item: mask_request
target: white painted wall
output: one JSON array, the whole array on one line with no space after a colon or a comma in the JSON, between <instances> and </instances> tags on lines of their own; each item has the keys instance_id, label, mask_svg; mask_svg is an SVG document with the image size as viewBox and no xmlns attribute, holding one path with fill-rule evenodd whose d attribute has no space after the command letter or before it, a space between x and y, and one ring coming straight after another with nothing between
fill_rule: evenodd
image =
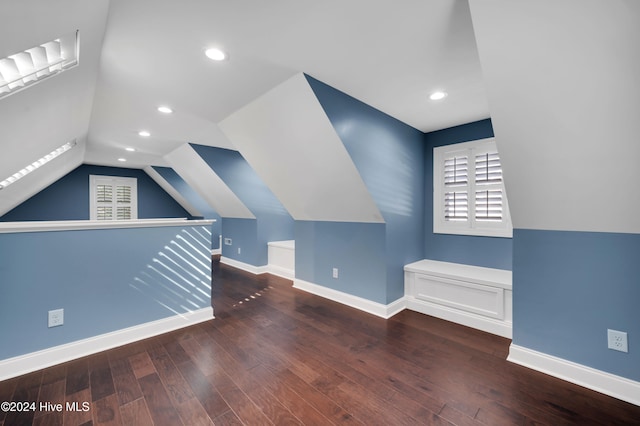
<instances>
[{"instance_id":1,"label":"white painted wall","mask_svg":"<svg viewBox=\"0 0 640 426\"><path fill-rule=\"evenodd\" d=\"M286 208L294 219L301 220L359 222L385 222L375 204L342 142L336 133L303 74L297 74L233 114L220 123L221 129Z\"/></svg>"},{"instance_id":2,"label":"white painted wall","mask_svg":"<svg viewBox=\"0 0 640 426\"><path fill-rule=\"evenodd\" d=\"M640 182L640 83L640 2L631 0L572 0L554 1L470 0L472 18L489 101L491 115L504 170L514 228L640 233L640 192L637 187Z\"/></svg>"}]
</instances>

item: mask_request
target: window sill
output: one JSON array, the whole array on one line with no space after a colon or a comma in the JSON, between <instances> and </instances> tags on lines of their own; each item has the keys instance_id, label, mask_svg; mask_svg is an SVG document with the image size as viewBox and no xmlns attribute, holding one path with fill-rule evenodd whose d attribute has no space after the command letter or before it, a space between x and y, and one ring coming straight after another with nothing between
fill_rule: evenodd
<instances>
[{"instance_id":1,"label":"window sill","mask_svg":"<svg viewBox=\"0 0 640 426\"><path fill-rule=\"evenodd\" d=\"M491 237L506 238L512 238L513 234L512 228L508 229L488 229L468 228L452 229L448 228L446 229L438 228L434 226L433 234L449 234L454 235L477 236Z\"/></svg>"}]
</instances>

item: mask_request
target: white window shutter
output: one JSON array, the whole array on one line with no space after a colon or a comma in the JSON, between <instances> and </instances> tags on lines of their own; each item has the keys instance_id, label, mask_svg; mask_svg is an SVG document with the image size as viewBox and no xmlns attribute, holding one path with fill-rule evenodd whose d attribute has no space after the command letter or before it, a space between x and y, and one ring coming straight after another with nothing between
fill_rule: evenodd
<instances>
[{"instance_id":1,"label":"white window shutter","mask_svg":"<svg viewBox=\"0 0 640 426\"><path fill-rule=\"evenodd\" d=\"M90 220L126 220L137 219L137 180L133 178L91 175L90 178Z\"/></svg>"},{"instance_id":2,"label":"white window shutter","mask_svg":"<svg viewBox=\"0 0 640 426\"><path fill-rule=\"evenodd\" d=\"M462 143L434 148L434 232L467 235L477 235L511 237L512 230L503 178L502 167L494 138L492 138L483 140Z\"/></svg>"},{"instance_id":3,"label":"white window shutter","mask_svg":"<svg viewBox=\"0 0 640 426\"><path fill-rule=\"evenodd\" d=\"M469 203L467 191L460 191L458 192L446 192L444 199L444 216L446 221L467 221L469 214Z\"/></svg>"},{"instance_id":4,"label":"white window shutter","mask_svg":"<svg viewBox=\"0 0 640 426\"><path fill-rule=\"evenodd\" d=\"M488 190L476 191L475 206L475 219L479 221L495 221L499 222L503 220L503 198L501 189L486 189Z\"/></svg>"},{"instance_id":5,"label":"white window shutter","mask_svg":"<svg viewBox=\"0 0 640 426\"><path fill-rule=\"evenodd\" d=\"M468 174L468 160L466 156L455 156L444 159L444 182L446 186L454 186L467 185L469 177Z\"/></svg>"}]
</instances>

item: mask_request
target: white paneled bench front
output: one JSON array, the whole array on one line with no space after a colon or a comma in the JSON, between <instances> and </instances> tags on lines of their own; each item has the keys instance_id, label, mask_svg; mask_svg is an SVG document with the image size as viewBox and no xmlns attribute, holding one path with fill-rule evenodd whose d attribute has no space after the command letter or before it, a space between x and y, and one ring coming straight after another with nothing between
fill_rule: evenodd
<instances>
[{"instance_id":1,"label":"white paneled bench front","mask_svg":"<svg viewBox=\"0 0 640 426\"><path fill-rule=\"evenodd\" d=\"M286 240L284 241L278 241L268 242L268 267L270 273L289 279L295 279L295 240Z\"/></svg>"},{"instance_id":2,"label":"white paneled bench front","mask_svg":"<svg viewBox=\"0 0 640 426\"><path fill-rule=\"evenodd\" d=\"M419 312L505 337L512 338L512 271L430 260L422 260L405 266L405 298L407 308Z\"/></svg>"}]
</instances>

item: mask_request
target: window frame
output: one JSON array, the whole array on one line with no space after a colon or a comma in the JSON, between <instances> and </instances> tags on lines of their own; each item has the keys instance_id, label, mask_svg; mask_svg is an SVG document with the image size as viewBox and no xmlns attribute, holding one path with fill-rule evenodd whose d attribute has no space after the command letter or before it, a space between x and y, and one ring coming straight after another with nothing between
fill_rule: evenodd
<instances>
[{"instance_id":1,"label":"window frame","mask_svg":"<svg viewBox=\"0 0 640 426\"><path fill-rule=\"evenodd\" d=\"M439 234L447 234L512 238L513 230L503 175L500 183L493 183L477 185L475 181L476 175L475 163L477 155L496 152L499 156L495 137L441 146L433 148L433 232ZM447 187L444 182L445 160L455 155L467 156L467 184L459 187L461 192L466 191L468 202L468 216L467 220L454 221L445 219L445 194L451 191L453 187ZM502 192L503 206L503 221L486 221L476 220L476 195L477 187L482 187L490 189L495 189L499 188Z\"/></svg>"},{"instance_id":2,"label":"window frame","mask_svg":"<svg viewBox=\"0 0 640 426\"><path fill-rule=\"evenodd\" d=\"M90 220L99 221L134 220L138 220L138 207L137 184L137 178L100 175L89 175L90 216ZM97 201L97 193L98 185L103 185L105 184L112 185L113 187L114 198L111 204L114 209L111 219L98 219L98 209L99 205ZM131 189L131 202L127 203L131 208L131 217L127 219L117 219L117 210L118 202L115 196L116 191L115 186L129 186Z\"/></svg>"}]
</instances>

